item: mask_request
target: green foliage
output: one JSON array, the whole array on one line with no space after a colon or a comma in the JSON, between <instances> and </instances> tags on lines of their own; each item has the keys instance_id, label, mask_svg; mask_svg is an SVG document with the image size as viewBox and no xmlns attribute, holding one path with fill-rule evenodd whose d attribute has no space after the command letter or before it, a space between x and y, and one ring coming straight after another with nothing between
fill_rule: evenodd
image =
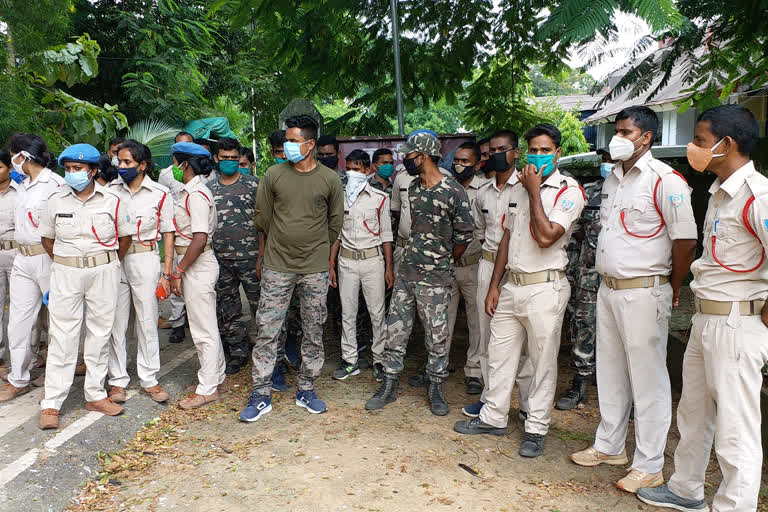
<instances>
[{"instance_id":1,"label":"green foliage","mask_svg":"<svg viewBox=\"0 0 768 512\"><path fill-rule=\"evenodd\" d=\"M566 95L587 94L594 88L597 82L592 76L587 73L570 70L564 70L559 72L552 76L545 75L542 70L542 66L537 64L530 69L529 74L531 82L531 92L534 97Z\"/></svg>"},{"instance_id":2,"label":"green foliage","mask_svg":"<svg viewBox=\"0 0 768 512\"><path fill-rule=\"evenodd\" d=\"M59 45L32 55L26 61L26 68L31 72L40 76L47 87L59 82L65 83L69 87L78 84L86 84L98 74L98 64L97 57L100 51L98 43L90 38L88 33L76 38L75 42Z\"/></svg>"},{"instance_id":3,"label":"green foliage","mask_svg":"<svg viewBox=\"0 0 768 512\"><path fill-rule=\"evenodd\" d=\"M570 112L566 112L558 126L562 136L562 140L561 144L562 150L562 156L566 156L574 154L584 153L589 151L589 146L582 132L583 123Z\"/></svg>"},{"instance_id":4,"label":"green foliage","mask_svg":"<svg viewBox=\"0 0 768 512\"><path fill-rule=\"evenodd\" d=\"M172 144L174 143L175 135L179 132L179 128L161 120L142 120L132 125L126 133L126 138L134 139L147 146L150 150L154 158L166 156L170 154Z\"/></svg>"},{"instance_id":5,"label":"green foliage","mask_svg":"<svg viewBox=\"0 0 768 512\"><path fill-rule=\"evenodd\" d=\"M52 147L57 149L75 143L88 143L97 147L103 147L105 142L113 137L121 130L127 127L127 121L124 115L118 111L118 107L107 104L101 107L75 97L59 89L53 89L40 99L40 104L46 109L44 113L46 120L45 134L47 140Z\"/></svg>"}]
</instances>

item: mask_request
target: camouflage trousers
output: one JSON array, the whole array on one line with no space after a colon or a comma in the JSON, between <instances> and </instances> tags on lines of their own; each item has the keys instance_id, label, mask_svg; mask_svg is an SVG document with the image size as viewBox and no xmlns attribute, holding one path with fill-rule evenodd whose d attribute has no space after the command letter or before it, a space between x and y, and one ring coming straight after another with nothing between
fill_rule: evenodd
<instances>
[{"instance_id":1,"label":"camouflage trousers","mask_svg":"<svg viewBox=\"0 0 768 512\"><path fill-rule=\"evenodd\" d=\"M270 379L276 363L280 332L285 322L291 299L295 289L299 297L302 328L304 334L301 345L301 365L298 378L298 389L301 391L314 389L314 381L320 374L324 363L323 326L327 316L326 301L329 284L329 273L325 272L302 275L269 270L264 270L262 274L261 293L257 318L257 334L252 356L253 362L252 375L254 391L262 395L270 395Z\"/></svg>"},{"instance_id":2,"label":"camouflage trousers","mask_svg":"<svg viewBox=\"0 0 768 512\"><path fill-rule=\"evenodd\" d=\"M252 260L239 260L219 259L220 274L216 284L217 312L218 324L224 351L232 357L247 357L251 349L249 341L249 328L243 318L241 297L239 288L241 283L246 294L252 317L256 316L260 293L260 284L257 278L254 264Z\"/></svg>"},{"instance_id":3,"label":"camouflage trousers","mask_svg":"<svg viewBox=\"0 0 768 512\"><path fill-rule=\"evenodd\" d=\"M424 341L428 356L426 371L431 381L441 382L448 377L448 360L447 347L449 332L448 312L452 296L451 286L425 286L402 279L398 279L394 287L387 323L388 337L383 355L385 373L395 376L404 370L404 359L416 311L421 319L425 332Z\"/></svg>"},{"instance_id":4,"label":"camouflage trousers","mask_svg":"<svg viewBox=\"0 0 768 512\"><path fill-rule=\"evenodd\" d=\"M576 288L573 295L575 299L575 305L570 325L569 337L572 344L571 357L571 366L575 368L578 374L585 376L593 375L595 370L596 313L597 299L597 291L580 288Z\"/></svg>"}]
</instances>

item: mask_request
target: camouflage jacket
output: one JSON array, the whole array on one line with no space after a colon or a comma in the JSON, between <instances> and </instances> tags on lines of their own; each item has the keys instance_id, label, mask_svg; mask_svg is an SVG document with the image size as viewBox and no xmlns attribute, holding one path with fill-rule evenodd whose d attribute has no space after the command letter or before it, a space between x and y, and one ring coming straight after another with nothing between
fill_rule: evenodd
<instances>
[{"instance_id":1,"label":"camouflage jacket","mask_svg":"<svg viewBox=\"0 0 768 512\"><path fill-rule=\"evenodd\" d=\"M212 244L217 257L225 259L245 259L256 258L258 251L258 241L257 230L254 223L254 208L259 180L253 176L241 174L237 182L231 185L223 185L218 178L210 181L208 186L213 194L217 212L217 228L213 238Z\"/></svg>"},{"instance_id":2,"label":"camouflage jacket","mask_svg":"<svg viewBox=\"0 0 768 512\"><path fill-rule=\"evenodd\" d=\"M387 193L391 201L393 187L391 179L387 181L386 187L382 186L379 180L376 179L375 173L369 174L368 180L369 184L374 188L380 191Z\"/></svg>"},{"instance_id":3,"label":"camouflage jacket","mask_svg":"<svg viewBox=\"0 0 768 512\"><path fill-rule=\"evenodd\" d=\"M578 260L579 276L578 287L588 290L598 291L600 280L595 268L595 260L598 238L600 231L600 211L603 180L599 179L584 185L584 189L587 201L579 223L579 230L585 234L581 247Z\"/></svg>"},{"instance_id":4,"label":"camouflage jacket","mask_svg":"<svg viewBox=\"0 0 768 512\"><path fill-rule=\"evenodd\" d=\"M452 250L455 245L467 245L474 239L474 224L468 197L463 187L453 179L444 178L437 184L430 188L423 187L421 179L417 178L410 183L408 192L412 222L410 236L398 276L415 283L430 286L450 286L452 282L454 266Z\"/></svg>"}]
</instances>

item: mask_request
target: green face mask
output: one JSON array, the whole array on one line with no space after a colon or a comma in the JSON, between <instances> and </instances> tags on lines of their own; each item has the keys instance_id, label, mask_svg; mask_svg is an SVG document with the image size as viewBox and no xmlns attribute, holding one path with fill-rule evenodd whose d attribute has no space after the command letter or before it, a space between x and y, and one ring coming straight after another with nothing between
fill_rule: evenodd
<instances>
[{"instance_id":1,"label":"green face mask","mask_svg":"<svg viewBox=\"0 0 768 512\"><path fill-rule=\"evenodd\" d=\"M178 166L173 164L172 169L173 175L175 180L176 180L183 183L183 170Z\"/></svg>"}]
</instances>

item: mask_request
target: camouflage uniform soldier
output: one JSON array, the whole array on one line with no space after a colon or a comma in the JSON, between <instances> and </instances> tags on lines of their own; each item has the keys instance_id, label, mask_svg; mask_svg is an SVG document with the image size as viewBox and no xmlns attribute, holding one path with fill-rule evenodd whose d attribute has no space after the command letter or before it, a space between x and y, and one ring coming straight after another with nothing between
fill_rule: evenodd
<instances>
[{"instance_id":1,"label":"camouflage uniform soldier","mask_svg":"<svg viewBox=\"0 0 768 512\"><path fill-rule=\"evenodd\" d=\"M576 229L581 239L580 250L575 267L575 286L573 296L568 306L573 305L569 326L569 337L572 344L571 363L577 373L573 380L572 387L555 403L558 410L570 410L580 404L587 402L587 384L595 369L596 310L597 294L601 279L595 268L595 254L600 227L600 216L601 194L603 180L599 179L584 186L587 202Z\"/></svg>"},{"instance_id":2,"label":"camouflage uniform soldier","mask_svg":"<svg viewBox=\"0 0 768 512\"><path fill-rule=\"evenodd\" d=\"M217 227L212 243L220 270L216 286L217 308L217 318L224 350L230 357L225 370L226 374L235 374L246 364L250 349L248 329L243 319L239 287L242 283L248 300L252 316L257 315L260 287L254 263L258 256L258 235L254 223L255 204L259 179L239 172L239 143L233 139L223 138L219 142L216 158L220 172L208 182L216 206L217 216Z\"/></svg>"},{"instance_id":3,"label":"camouflage uniform soldier","mask_svg":"<svg viewBox=\"0 0 768 512\"><path fill-rule=\"evenodd\" d=\"M403 162L409 175L417 177L409 185L408 195L412 224L405 254L396 279L387 326L390 335L383 354L385 377L379 389L365 405L368 410L379 409L396 400L398 374L403 371L403 361L416 310L425 328L425 343L428 354L427 373L430 379L428 395L432 412L436 415L447 415L449 411L442 392L442 382L448 375L448 357L446 350L449 333L448 313L455 261L461 257L466 247L474 238L474 224L466 191L452 178L442 175L436 164L440 156L440 142L433 134L420 132L410 137L400 152L406 155Z\"/></svg>"}]
</instances>

